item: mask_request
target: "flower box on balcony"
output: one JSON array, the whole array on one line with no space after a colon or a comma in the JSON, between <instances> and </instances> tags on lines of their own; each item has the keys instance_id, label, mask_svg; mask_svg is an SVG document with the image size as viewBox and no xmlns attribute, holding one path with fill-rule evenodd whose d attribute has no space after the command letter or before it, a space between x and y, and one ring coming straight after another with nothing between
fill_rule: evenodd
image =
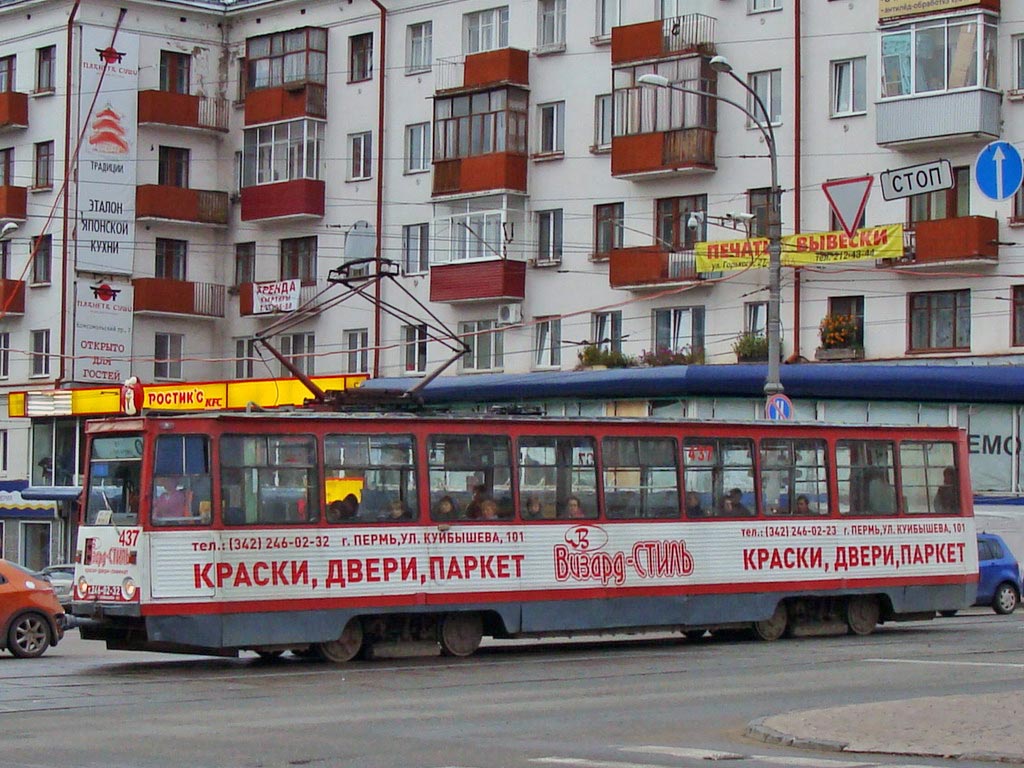
<instances>
[{"instance_id":1,"label":"flower box on balcony","mask_svg":"<svg viewBox=\"0 0 1024 768\"><path fill-rule=\"evenodd\" d=\"M819 361L829 361L858 360L864 358L864 351L863 347L840 347L828 348L818 347L815 352L815 359Z\"/></svg>"}]
</instances>

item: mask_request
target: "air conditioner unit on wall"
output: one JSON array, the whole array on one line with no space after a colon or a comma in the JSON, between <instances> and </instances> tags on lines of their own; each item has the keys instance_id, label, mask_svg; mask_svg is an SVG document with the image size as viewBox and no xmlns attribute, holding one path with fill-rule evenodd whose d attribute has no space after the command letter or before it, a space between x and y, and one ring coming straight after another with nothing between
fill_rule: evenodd
<instances>
[{"instance_id":1,"label":"air conditioner unit on wall","mask_svg":"<svg viewBox=\"0 0 1024 768\"><path fill-rule=\"evenodd\" d=\"M522 308L520 304L514 303L500 305L498 308L497 321L497 325L510 325L522 322Z\"/></svg>"}]
</instances>

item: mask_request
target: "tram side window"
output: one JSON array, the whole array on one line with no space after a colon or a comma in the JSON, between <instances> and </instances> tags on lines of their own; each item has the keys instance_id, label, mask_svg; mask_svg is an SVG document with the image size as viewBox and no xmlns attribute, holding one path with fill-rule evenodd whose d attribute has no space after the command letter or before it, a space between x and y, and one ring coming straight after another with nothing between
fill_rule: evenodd
<instances>
[{"instance_id":1,"label":"tram side window","mask_svg":"<svg viewBox=\"0 0 1024 768\"><path fill-rule=\"evenodd\" d=\"M745 517L754 516L757 510L754 483L753 442L748 439L710 438L687 438L684 444L684 484L687 495L687 517Z\"/></svg>"},{"instance_id":2,"label":"tram side window","mask_svg":"<svg viewBox=\"0 0 1024 768\"><path fill-rule=\"evenodd\" d=\"M220 444L222 512L224 523L229 526L312 523L320 517L317 490L316 444L313 436L299 435L222 436Z\"/></svg>"},{"instance_id":3,"label":"tram side window","mask_svg":"<svg viewBox=\"0 0 1024 768\"><path fill-rule=\"evenodd\" d=\"M960 513L960 492L955 460L954 444L949 442L901 442L900 447L900 474L905 513L910 514L946 514L955 515Z\"/></svg>"},{"instance_id":4,"label":"tram side window","mask_svg":"<svg viewBox=\"0 0 1024 768\"><path fill-rule=\"evenodd\" d=\"M210 524L212 515L212 493L209 438L205 435L162 435L156 439L154 457L153 480L151 503L151 519L154 525Z\"/></svg>"},{"instance_id":5,"label":"tram side window","mask_svg":"<svg viewBox=\"0 0 1024 768\"><path fill-rule=\"evenodd\" d=\"M482 435L431 435L428 440L428 451L431 515L434 520L478 520L507 519L513 517L509 439L504 436Z\"/></svg>"},{"instance_id":6,"label":"tram side window","mask_svg":"<svg viewBox=\"0 0 1024 768\"><path fill-rule=\"evenodd\" d=\"M142 461L143 439L141 435L93 437L90 443L89 466L89 483L86 496L85 525L137 525L139 518L139 493Z\"/></svg>"},{"instance_id":7,"label":"tram side window","mask_svg":"<svg viewBox=\"0 0 1024 768\"><path fill-rule=\"evenodd\" d=\"M779 439L763 439L760 444L761 480L762 501L765 514L771 516L804 516L827 515L830 509L829 505L826 462L827 450L826 443L821 440Z\"/></svg>"},{"instance_id":8,"label":"tram side window","mask_svg":"<svg viewBox=\"0 0 1024 768\"><path fill-rule=\"evenodd\" d=\"M629 438L609 437L602 440L601 462L603 473L606 517L611 518L675 518L680 517L676 441L668 438Z\"/></svg>"},{"instance_id":9,"label":"tram side window","mask_svg":"<svg viewBox=\"0 0 1024 768\"><path fill-rule=\"evenodd\" d=\"M840 515L893 515L897 512L894 460L894 444L889 441L841 440L836 443L836 467Z\"/></svg>"},{"instance_id":10,"label":"tram side window","mask_svg":"<svg viewBox=\"0 0 1024 768\"><path fill-rule=\"evenodd\" d=\"M373 434L348 434L344 435L328 435L325 439L325 471L324 496L326 504L326 519L330 523L396 522L418 518L413 436L409 435Z\"/></svg>"},{"instance_id":11,"label":"tram side window","mask_svg":"<svg viewBox=\"0 0 1024 768\"><path fill-rule=\"evenodd\" d=\"M571 518L592 519L598 516L596 488L595 445L593 438L583 437L523 437L518 440L520 482L519 488L523 519L538 519Z\"/></svg>"}]
</instances>

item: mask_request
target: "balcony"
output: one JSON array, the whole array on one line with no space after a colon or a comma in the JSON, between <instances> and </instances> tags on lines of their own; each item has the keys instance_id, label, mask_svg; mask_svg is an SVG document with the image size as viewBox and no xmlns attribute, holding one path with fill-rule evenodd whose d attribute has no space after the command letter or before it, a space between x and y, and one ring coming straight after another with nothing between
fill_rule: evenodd
<instances>
[{"instance_id":1,"label":"balcony","mask_svg":"<svg viewBox=\"0 0 1024 768\"><path fill-rule=\"evenodd\" d=\"M522 301L525 296L526 262L506 259L494 259L486 261L460 262L446 264L432 265L430 271L430 302L459 303L491 301Z\"/></svg>"},{"instance_id":2,"label":"balcony","mask_svg":"<svg viewBox=\"0 0 1024 768\"><path fill-rule=\"evenodd\" d=\"M26 218L27 206L27 188L14 186L0 186L0 219L19 221L24 221Z\"/></svg>"},{"instance_id":3,"label":"balcony","mask_svg":"<svg viewBox=\"0 0 1024 768\"><path fill-rule=\"evenodd\" d=\"M710 127L693 127L661 132L612 137L611 172L613 177L637 180L656 178L682 172L699 172L716 170L715 149L716 130L714 124ZM712 110L711 117L715 120L716 110Z\"/></svg>"},{"instance_id":4,"label":"balcony","mask_svg":"<svg viewBox=\"0 0 1024 768\"><path fill-rule=\"evenodd\" d=\"M135 278L132 282L134 289L134 310L136 314L177 315L217 318L224 318L225 296L225 289L223 285L157 278Z\"/></svg>"},{"instance_id":5,"label":"balcony","mask_svg":"<svg viewBox=\"0 0 1024 768\"><path fill-rule=\"evenodd\" d=\"M611 251L609 258L609 283L612 288L639 291L697 282L702 279L696 270L696 259L694 251L669 252L654 245L616 249Z\"/></svg>"},{"instance_id":6,"label":"balcony","mask_svg":"<svg viewBox=\"0 0 1024 768\"><path fill-rule=\"evenodd\" d=\"M316 218L323 217L325 210L325 181L310 179L296 179L289 181L245 187L241 189L241 220L246 221L293 218Z\"/></svg>"},{"instance_id":7,"label":"balcony","mask_svg":"<svg viewBox=\"0 0 1024 768\"><path fill-rule=\"evenodd\" d=\"M140 185L136 191L136 218L140 220L166 220L225 226L228 222L229 198L227 193L162 185Z\"/></svg>"},{"instance_id":8,"label":"balcony","mask_svg":"<svg viewBox=\"0 0 1024 768\"><path fill-rule=\"evenodd\" d=\"M255 283L250 282L240 284L237 290L239 301L239 315L245 317L251 316L258 317L277 317L278 313L255 313L254 308L254 287L263 283ZM304 306L313 299L324 286L311 281L311 283L303 283L300 287L298 302L299 307Z\"/></svg>"},{"instance_id":9,"label":"balcony","mask_svg":"<svg viewBox=\"0 0 1024 768\"><path fill-rule=\"evenodd\" d=\"M29 124L28 119L28 94L11 91L0 93L0 131L11 129L27 128Z\"/></svg>"},{"instance_id":10,"label":"balcony","mask_svg":"<svg viewBox=\"0 0 1024 768\"><path fill-rule=\"evenodd\" d=\"M682 16L612 28L611 58L613 67L624 63L662 58L672 58L695 53L711 56L715 55L716 19L702 14L689 14Z\"/></svg>"},{"instance_id":11,"label":"balcony","mask_svg":"<svg viewBox=\"0 0 1024 768\"><path fill-rule=\"evenodd\" d=\"M909 146L933 144L946 145L951 142L978 141L988 142L1000 137L1000 117L1001 93L992 91L976 89L963 91L944 92L928 95L876 101L876 143L881 146Z\"/></svg>"},{"instance_id":12,"label":"balcony","mask_svg":"<svg viewBox=\"0 0 1024 768\"><path fill-rule=\"evenodd\" d=\"M0 279L0 313L0 317L15 315L23 315L25 311L25 281L6 279Z\"/></svg>"},{"instance_id":13,"label":"balcony","mask_svg":"<svg viewBox=\"0 0 1024 768\"><path fill-rule=\"evenodd\" d=\"M223 132L228 131L228 104L226 99L188 95L157 90L149 90L138 93L138 121L140 125L149 124L179 127L189 129Z\"/></svg>"},{"instance_id":14,"label":"balcony","mask_svg":"<svg viewBox=\"0 0 1024 768\"><path fill-rule=\"evenodd\" d=\"M326 86L312 82L300 82L279 87L263 88L247 92L245 100L245 125L248 126L306 117L326 119Z\"/></svg>"},{"instance_id":15,"label":"balcony","mask_svg":"<svg viewBox=\"0 0 1024 768\"><path fill-rule=\"evenodd\" d=\"M434 197L449 195L459 195L483 192L496 192L505 191L526 193L527 185L527 156L520 153L502 152L434 162L432 193Z\"/></svg>"},{"instance_id":16,"label":"balcony","mask_svg":"<svg viewBox=\"0 0 1024 768\"><path fill-rule=\"evenodd\" d=\"M508 85L529 86L529 51L512 48L504 48L464 56L440 58L436 61L435 71L436 75L435 85L437 93L445 93L483 89L504 84Z\"/></svg>"}]
</instances>

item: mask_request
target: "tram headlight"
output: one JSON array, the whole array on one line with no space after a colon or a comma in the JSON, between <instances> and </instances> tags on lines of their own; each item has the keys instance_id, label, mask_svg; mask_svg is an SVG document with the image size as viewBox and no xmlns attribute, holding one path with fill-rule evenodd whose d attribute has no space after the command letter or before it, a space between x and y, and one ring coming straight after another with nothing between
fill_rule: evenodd
<instances>
[{"instance_id":1,"label":"tram headlight","mask_svg":"<svg viewBox=\"0 0 1024 768\"><path fill-rule=\"evenodd\" d=\"M79 597L86 598L89 594L90 590L90 586L88 582L84 576L80 577L77 583L77 590Z\"/></svg>"},{"instance_id":2,"label":"tram headlight","mask_svg":"<svg viewBox=\"0 0 1024 768\"><path fill-rule=\"evenodd\" d=\"M125 600L132 600L134 597L137 589L137 585L131 577L128 577L123 580L121 588L122 595Z\"/></svg>"}]
</instances>

